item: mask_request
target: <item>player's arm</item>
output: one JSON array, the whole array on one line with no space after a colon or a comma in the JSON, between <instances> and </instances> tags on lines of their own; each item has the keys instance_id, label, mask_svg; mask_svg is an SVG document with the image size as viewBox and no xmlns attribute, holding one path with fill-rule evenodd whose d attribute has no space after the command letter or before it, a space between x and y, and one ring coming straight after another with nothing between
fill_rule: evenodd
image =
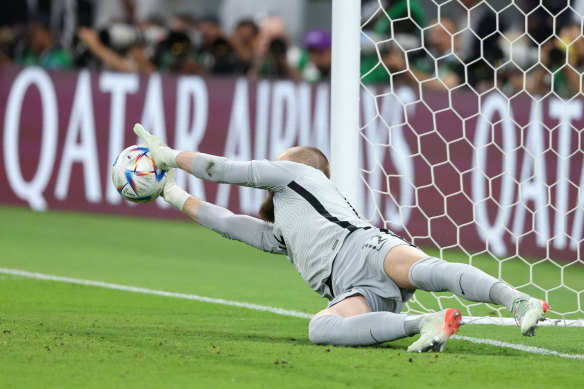
<instances>
[{"instance_id":1,"label":"player's arm","mask_svg":"<svg viewBox=\"0 0 584 389\"><path fill-rule=\"evenodd\" d=\"M204 201L187 193L187 192L178 187L174 181L174 169L170 169L168 175L163 194L165 200L196 222L218 233L227 238L240 241L264 251L280 254L287 254L287 249L283 242L278 241L274 235L273 230L273 224L245 215L237 215L226 209Z\"/></svg>"},{"instance_id":2,"label":"player's arm","mask_svg":"<svg viewBox=\"0 0 584 389\"><path fill-rule=\"evenodd\" d=\"M229 239L237 240L264 251L279 254L287 255L287 249L283 242L279 242L274 235L273 224L264 221L250 216L235 214L225 208L206 202L201 202L198 207L198 223L216 232ZM186 204L188 208L182 212L190 216L191 210L189 210L190 204Z\"/></svg>"},{"instance_id":3,"label":"player's arm","mask_svg":"<svg viewBox=\"0 0 584 389\"><path fill-rule=\"evenodd\" d=\"M241 161L234 161L227 158L203 153L182 152L176 156L180 167L198 178L218 183L226 183L263 189L276 190L280 187L285 186L292 181L303 171L302 166L294 162L286 161L273 161L263 160Z\"/></svg>"},{"instance_id":4,"label":"player's arm","mask_svg":"<svg viewBox=\"0 0 584 389\"><path fill-rule=\"evenodd\" d=\"M155 162L161 169L166 170L177 167L199 178L219 183L226 183L265 189L275 189L281 186L285 186L295 178L301 172L296 163L287 161L274 162L265 160L243 162L230 160L226 158L192 151L180 151L171 149L158 138L147 132L140 124L135 124L134 129L135 133L145 141Z\"/></svg>"}]
</instances>

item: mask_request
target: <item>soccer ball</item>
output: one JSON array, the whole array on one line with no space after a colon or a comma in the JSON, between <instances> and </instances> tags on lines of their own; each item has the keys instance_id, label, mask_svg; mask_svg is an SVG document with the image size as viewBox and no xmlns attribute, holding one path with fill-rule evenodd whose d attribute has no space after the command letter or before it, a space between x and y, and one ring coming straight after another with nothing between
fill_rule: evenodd
<instances>
[{"instance_id":1,"label":"soccer ball","mask_svg":"<svg viewBox=\"0 0 584 389\"><path fill-rule=\"evenodd\" d=\"M150 155L147 147L143 146L133 145L122 151L113 164L112 173L112 180L116 188L123 198L132 202L139 203L144 203L152 201L158 197L162 192L166 181L166 171L159 169Z\"/></svg>"}]
</instances>

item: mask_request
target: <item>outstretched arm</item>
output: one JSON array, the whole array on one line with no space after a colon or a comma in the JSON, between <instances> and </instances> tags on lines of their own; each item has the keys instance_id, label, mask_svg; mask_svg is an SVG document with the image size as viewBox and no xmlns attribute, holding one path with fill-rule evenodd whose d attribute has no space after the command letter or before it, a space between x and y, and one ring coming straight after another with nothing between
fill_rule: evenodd
<instances>
[{"instance_id":1,"label":"outstretched arm","mask_svg":"<svg viewBox=\"0 0 584 389\"><path fill-rule=\"evenodd\" d=\"M286 161L272 161L264 160L240 161L234 161L227 158L203 153L196 153L191 159L189 152L184 159L183 152L178 155L177 160L181 159L181 164L186 163L189 158L191 160L190 167L185 170L198 178L218 183L225 183L271 190L275 190L288 184L304 171L305 166L294 162Z\"/></svg>"},{"instance_id":2,"label":"outstretched arm","mask_svg":"<svg viewBox=\"0 0 584 389\"><path fill-rule=\"evenodd\" d=\"M274 235L273 224L264 221L250 216L235 214L228 210L219 206L206 202L201 202L199 206L198 221L200 224L216 232L229 239L237 240L264 251L279 254L287 254L286 246L278 241Z\"/></svg>"},{"instance_id":3,"label":"outstretched arm","mask_svg":"<svg viewBox=\"0 0 584 389\"><path fill-rule=\"evenodd\" d=\"M152 157L159 168L166 170L177 167L199 178L219 183L226 183L264 189L275 190L279 187L285 186L302 173L304 165L288 161L278 161L274 162L265 160L259 161L255 160L244 162L230 160L226 158L192 151L182 151L171 149L158 138L152 135L139 124L135 124L134 130L137 135L144 140L150 151Z\"/></svg>"},{"instance_id":4,"label":"outstretched arm","mask_svg":"<svg viewBox=\"0 0 584 389\"><path fill-rule=\"evenodd\" d=\"M245 215L237 215L226 209L204 201L189 194L177 186L174 180L174 168L168 172L167 182L164 189L163 196L165 200L196 222L218 233L227 238L240 241L264 251L280 254L287 254L287 250L284 244L280 243L274 235L273 228L273 224Z\"/></svg>"}]
</instances>

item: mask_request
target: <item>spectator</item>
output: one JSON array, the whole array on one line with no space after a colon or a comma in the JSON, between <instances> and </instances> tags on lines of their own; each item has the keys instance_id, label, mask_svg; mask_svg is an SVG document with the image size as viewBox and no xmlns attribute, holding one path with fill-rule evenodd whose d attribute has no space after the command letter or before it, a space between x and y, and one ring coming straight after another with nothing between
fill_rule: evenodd
<instances>
[{"instance_id":1,"label":"spectator","mask_svg":"<svg viewBox=\"0 0 584 389\"><path fill-rule=\"evenodd\" d=\"M15 56L15 64L22 66L28 66L33 65L42 67L53 70L68 69L72 67L72 59L68 52L61 48L49 28L49 19L41 14L30 17L26 27L24 47L15 50L17 52Z\"/></svg>"},{"instance_id":2,"label":"spectator","mask_svg":"<svg viewBox=\"0 0 584 389\"><path fill-rule=\"evenodd\" d=\"M416 38L411 36L409 40L404 36L380 45L380 58L382 66L378 66L363 78L363 83L385 83L389 82L415 85L422 83L424 87L435 89L451 89L460 85L460 78L459 74L464 67L455 54L459 46L456 24L451 18L442 17L439 23L437 19L431 22L431 26L427 30L426 49L419 48L419 44ZM371 60L368 65L371 69Z\"/></svg>"},{"instance_id":3,"label":"spectator","mask_svg":"<svg viewBox=\"0 0 584 389\"><path fill-rule=\"evenodd\" d=\"M200 74L203 70L199 65L193 53L193 45L188 35L183 32L175 31L170 31L166 39L158 45L156 53L153 61L156 66L158 71L163 72L190 74Z\"/></svg>"},{"instance_id":4,"label":"spectator","mask_svg":"<svg viewBox=\"0 0 584 389\"><path fill-rule=\"evenodd\" d=\"M315 0L222 0L219 9L218 14L221 24L225 30L232 31L239 22L244 19L253 20L260 26L267 17L277 17L281 19L286 27L287 35L290 40L296 42L301 40L305 32L306 10L309 1L314 3Z\"/></svg>"},{"instance_id":5,"label":"spectator","mask_svg":"<svg viewBox=\"0 0 584 389\"><path fill-rule=\"evenodd\" d=\"M95 57L99 60L102 65L111 70L121 72L136 72L151 73L157 70L146 53L146 40L141 40L140 36L148 37L150 35L143 30L148 27L148 24L143 23L139 26L143 29L140 31L137 26L132 26L124 24L116 24L98 34L98 32L88 27L79 27L77 34L80 40ZM164 34L163 30L154 29L152 32L158 31L159 34Z\"/></svg>"},{"instance_id":6,"label":"spectator","mask_svg":"<svg viewBox=\"0 0 584 389\"><path fill-rule=\"evenodd\" d=\"M460 44L458 51L459 56L466 65L463 73L460 77L467 80L468 85L481 92L491 89L494 85L495 75L495 68L499 67L504 61L504 55L499 43L507 28L506 19L498 17L498 13L486 3L478 0L460 0L456 15L451 18L458 21L458 33Z\"/></svg>"},{"instance_id":7,"label":"spectator","mask_svg":"<svg viewBox=\"0 0 584 389\"><path fill-rule=\"evenodd\" d=\"M14 56L15 49L22 35L22 30L21 26L0 26L0 68L4 66L10 66L12 63L12 59Z\"/></svg>"},{"instance_id":8,"label":"spectator","mask_svg":"<svg viewBox=\"0 0 584 389\"><path fill-rule=\"evenodd\" d=\"M95 8L94 22L93 26L98 30L106 28L114 23L126 22L127 21L139 21L149 20L155 17L164 16L165 10L168 2L157 0L93 0Z\"/></svg>"},{"instance_id":9,"label":"spectator","mask_svg":"<svg viewBox=\"0 0 584 389\"><path fill-rule=\"evenodd\" d=\"M525 78L524 73L519 67L512 63L509 63L503 67L499 70L500 74L498 88L507 96L512 96L525 90Z\"/></svg>"},{"instance_id":10,"label":"spectator","mask_svg":"<svg viewBox=\"0 0 584 389\"><path fill-rule=\"evenodd\" d=\"M399 71L407 68L404 51L409 52L420 47L422 40L422 29L426 24L426 16L423 8L418 0L388 0L380 2L376 0L371 0L363 4L363 16L367 22L363 27L363 32L367 38L362 38L362 47L361 68L362 82L366 84L379 84L394 81L415 82L411 74L400 73L399 75L389 74L388 71ZM380 7L384 8L385 12L379 12ZM375 49L377 45L379 52Z\"/></svg>"},{"instance_id":11,"label":"spectator","mask_svg":"<svg viewBox=\"0 0 584 389\"><path fill-rule=\"evenodd\" d=\"M212 74L231 74L235 71L237 59L236 54L232 45L225 35L215 16L206 16L199 21L197 25L197 31L201 34L202 42L197 55L199 63Z\"/></svg>"},{"instance_id":12,"label":"spectator","mask_svg":"<svg viewBox=\"0 0 584 389\"><path fill-rule=\"evenodd\" d=\"M456 71L460 71L464 67L455 54L458 52L460 45L459 41L460 35L457 35L457 27L455 22L449 18L443 17L438 20L433 20L428 30L427 48L430 55L425 55L414 62L413 68L411 73L415 76L417 80L424 82L424 86L435 89L452 89L460 84L460 78Z\"/></svg>"},{"instance_id":13,"label":"spectator","mask_svg":"<svg viewBox=\"0 0 584 389\"><path fill-rule=\"evenodd\" d=\"M231 37L230 41L235 51L236 57L237 59L235 73L240 74L246 74L251 68L259 34L259 28L251 19L244 19L238 23Z\"/></svg>"},{"instance_id":14,"label":"spectator","mask_svg":"<svg viewBox=\"0 0 584 389\"><path fill-rule=\"evenodd\" d=\"M472 62L478 58L482 58L486 59L488 63L492 64L496 61L501 59L502 55L499 43L499 37L506 31L507 27L504 19L497 17L497 11L493 10L488 4L482 3L478 0L460 0L460 6L459 23L458 30L461 31L460 36L460 51L466 63Z\"/></svg>"},{"instance_id":15,"label":"spectator","mask_svg":"<svg viewBox=\"0 0 584 389\"><path fill-rule=\"evenodd\" d=\"M203 72L204 70L199 64L196 57L195 48L196 44L202 39L196 28L196 23L194 18L187 14L178 14L173 17L169 24L170 30L165 39L157 46L155 55L153 61L159 71L164 72L191 74L198 74Z\"/></svg>"},{"instance_id":16,"label":"spectator","mask_svg":"<svg viewBox=\"0 0 584 389\"><path fill-rule=\"evenodd\" d=\"M584 37L581 32L581 21L578 21L567 26L560 31L560 37L556 46L565 53L566 65L562 70L562 71L567 83L570 87L570 93L569 97L571 97L575 94L580 94L584 92L582 81L582 76L584 69Z\"/></svg>"},{"instance_id":17,"label":"spectator","mask_svg":"<svg viewBox=\"0 0 584 389\"><path fill-rule=\"evenodd\" d=\"M270 17L263 22L261 26L253 62L252 66L247 75L252 78L262 77L275 78L285 78L300 81L300 75L290 64L288 56L290 51L298 50L295 48L289 48L288 38L284 24L281 18L277 17Z\"/></svg>"},{"instance_id":18,"label":"spectator","mask_svg":"<svg viewBox=\"0 0 584 389\"><path fill-rule=\"evenodd\" d=\"M560 26L564 26L570 22L571 12L563 12L569 4L569 0L523 0L521 7L523 11L527 16L527 32L532 39L536 44L540 44L546 41L556 33L559 33Z\"/></svg>"},{"instance_id":19,"label":"spectator","mask_svg":"<svg viewBox=\"0 0 584 389\"><path fill-rule=\"evenodd\" d=\"M561 30L559 39L550 39L541 46L540 55L540 62L533 74L528 85L530 92L545 95L552 92L561 97L569 99L583 92L582 83L582 72L584 68L584 38L581 34L581 28L579 23L566 26Z\"/></svg>"},{"instance_id":20,"label":"spectator","mask_svg":"<svg viewBox=\"0 0 584 389\"><path fill-rule=\"evenodd\" d=\"M418 0L389 0L384 2L387 14L383 12L379 12L379 16L375 18L371 25L365 27L371 30L378 35L390 37L392 34L419 34L421 28L426 25L426 18L424 9Z\"/></svg>"},{"instance_id":21,"label":"spectator","mask_svg":"<svg viewBox=\"0 0 584 389\"><path fill-rule=\"evenodd\" d=\"M362 34L361 45L361 81L365 84L385 84L398 81L408 83L414 83L417 81L403 71L408 71L408 65L404 54L420 48L420 39L410 34L400 34L393 39L384 41L383 38L370 31L366 31ZM375 44L376 41L382 41Z\"/></svg>"},{"instance_id":22,"label":"spectator","mask_svg":"<svg viewBox=\"0 0 584 389\"><path fill-rule=\"evenodd\" d=\"M197 22L195 17L191 14L186 12L181 12L183 13L178 13L173 16L168 24L170 31L180 32L186 34L189 38L194 47L200 46L202 41L202 37L197 28Z\"/></svg>"},{"instance_id":23,"label":"spectator","mask_svg":"<svg viewBox=\"0 0 584 389\"><path fill-rule=\"evenodd\" d=\"M304 39L304 44L306 51L303 51L297 65L298 70L301 74L304 81L315 82L330 79L331 67L331 35L326 31L322 29L313 29L307 33Z\"/></svg>"},{"instance_id":24,"label":"spectator","mask_svg":"<svg viewBox=\"0 0 584 389\"><path fill-rule=\"evenodd\" d=\"M408 71L404 52L394 41L379 44L379 58L375 56L363 56L361 62L361 69L362 77L361 81L365 84L412 84L413 78L406 74Z\"/></svg>"}]
</instances>

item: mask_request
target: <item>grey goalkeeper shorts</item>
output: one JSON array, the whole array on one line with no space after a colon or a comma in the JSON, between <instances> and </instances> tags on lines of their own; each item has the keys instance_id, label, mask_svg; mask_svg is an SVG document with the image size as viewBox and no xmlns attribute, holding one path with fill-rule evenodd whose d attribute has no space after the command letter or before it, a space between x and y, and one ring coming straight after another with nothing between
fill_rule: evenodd
<instances>
[{"instance_id":1,"label":"grey goalkeeper shorts","mask_svg":"<svg viewBox=\"0 0 584 389\"><path fill-rule=\"evenodd\" d=\"M333 296L328 305L330 307L349 297L359 294L363 295L372 311L386 311L398 313L402 310L406 302L413 294L415 290L402 289L398 287L384 271L384 259L388 251L399 245L410 245L415 247L413 244L389 231L376 228L357 229L346 238L341 249L335 258L329 284L332 288Z\"/></svg>"}]
</instances>

